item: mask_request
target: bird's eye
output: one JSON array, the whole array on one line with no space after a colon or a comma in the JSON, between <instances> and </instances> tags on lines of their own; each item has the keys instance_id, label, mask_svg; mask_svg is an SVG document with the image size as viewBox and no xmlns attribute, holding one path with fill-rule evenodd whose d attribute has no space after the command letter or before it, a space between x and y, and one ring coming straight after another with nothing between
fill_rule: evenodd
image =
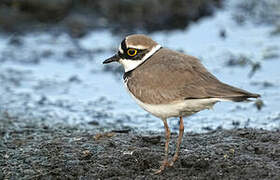
<instances>
[{"instance_id":1,"label":"bird's eye","mask_svg":"<svg viewBox=\"0 0 280 180\"><path fill-rule=\"evenodd\" d=\"M135 56L137 54L137 50L135 49L128 49L127 52L128 55L131 56Z\"/></svg>"}]
</instances>

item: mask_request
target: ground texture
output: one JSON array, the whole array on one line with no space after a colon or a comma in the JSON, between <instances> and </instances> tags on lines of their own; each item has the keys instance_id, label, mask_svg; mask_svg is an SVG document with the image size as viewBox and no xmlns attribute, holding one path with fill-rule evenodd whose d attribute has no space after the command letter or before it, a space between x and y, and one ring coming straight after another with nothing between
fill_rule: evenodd
<instances>
[{"instance_id":1,"label":"ground texture","mask_svg":"<svg viewBox=\"0 0 280 180\"><path fill-rule=\"evenodd\" d=\"M279 131L270 131L249 129L219 130L201 134L185 133L181 149L180 159L176 162L174 167L166 169L162 174L156 175L152 173L159 168L159 163L162 159L164 154L164 133L154 133L150 132L142 133L130 131L118 131L102 132L85 128L60 126L52 127L44 125L24 125L21 121L19 127L14 118L7 117L0 120L0 179L271 179L280 179L280 136ZM173 133L172 136L170 157L174 152L177 133Z\"/></svg>"}]
</instances>

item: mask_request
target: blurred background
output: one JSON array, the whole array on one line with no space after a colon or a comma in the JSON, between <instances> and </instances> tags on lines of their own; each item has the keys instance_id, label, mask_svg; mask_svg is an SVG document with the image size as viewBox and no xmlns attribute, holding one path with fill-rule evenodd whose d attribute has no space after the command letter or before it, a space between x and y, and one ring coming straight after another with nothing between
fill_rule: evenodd
<instances>
[{"instance_id":1,"label":"blurred background","mask_svg":"<svg viewBox=\"0 0 280 180\"><path fill-rule=\"evenodd\" d=\"M122 68L117 64L103 66L102 61L114 54L117 50L119 44L126 35L137 33L146 33L163 46L198 57L207 68L222 81L247 90L262 95L262 99L249 103L218 103L213 110L203 111L185 119L186 131L200 132L224 128L224 129L250 127L269 129L279 129L280 125L280 56L280 0L274 0L187 0L102 0L0 0L0 119L3 127L10 123L15 123L18 127L35 125L44 126L68 125L102 129L132 129L138 131L150 130L155 131L163 130L161 121L144 111L129 97L122 83ZM177 129L179 124L175 118L169 121L172 129Z\"/></svg>"}]
</instances>

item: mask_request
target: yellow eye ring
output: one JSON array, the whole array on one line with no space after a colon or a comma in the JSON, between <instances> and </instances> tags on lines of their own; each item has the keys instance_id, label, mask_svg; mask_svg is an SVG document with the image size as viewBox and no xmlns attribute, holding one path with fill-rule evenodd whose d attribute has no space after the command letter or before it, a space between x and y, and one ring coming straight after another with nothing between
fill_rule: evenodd
<instances>
[{"instance_id":1,"label":"yellow eye ring","mask_svg":"<svg viewBox=\"0 0 280 180\"><path fill-rule=\"evenodd\" d=\"M137 54L137 50L135 49L128 49L127 52L128 55L131 56L135 56Z\"/></svg>"}]
</instances>

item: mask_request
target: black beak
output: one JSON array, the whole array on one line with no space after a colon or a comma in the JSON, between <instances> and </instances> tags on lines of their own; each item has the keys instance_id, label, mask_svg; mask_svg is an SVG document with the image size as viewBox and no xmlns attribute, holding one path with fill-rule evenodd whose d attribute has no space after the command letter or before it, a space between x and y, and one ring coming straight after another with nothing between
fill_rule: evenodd
<instances>
[{"instance_id":1,"label":"black beak","mask_svg":"<svg viewBox=\"0 0 280 180\"><path fill-rule=\"evenodd\" d=\"M112 62L116 62L120 60L120 58L118 54L115 55L107 59L103 62L103 64L107 64Z\"/></svg>"}]
</instances>

